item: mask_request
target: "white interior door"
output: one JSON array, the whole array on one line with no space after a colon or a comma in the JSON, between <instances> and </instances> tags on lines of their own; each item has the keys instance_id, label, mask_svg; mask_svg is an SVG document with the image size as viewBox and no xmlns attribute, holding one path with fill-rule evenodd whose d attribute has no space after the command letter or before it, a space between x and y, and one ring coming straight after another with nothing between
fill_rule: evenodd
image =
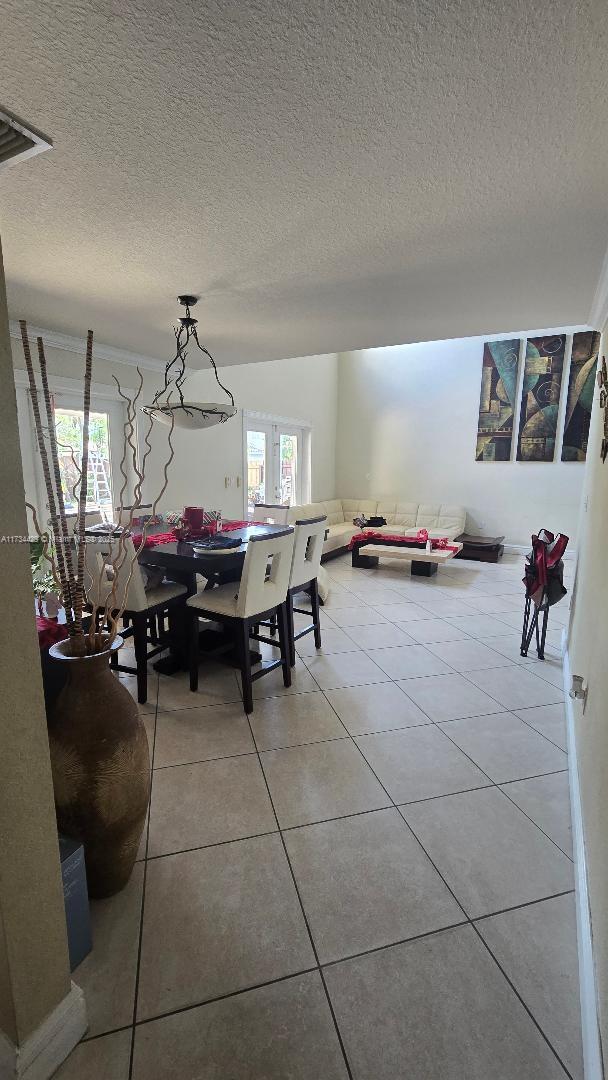
<instances>
[{"instance_id":1,"label":"white interior door","mask_svg":"<svg viewBox=\"0 0 608 1080\"><path fill-rule=\"evenodd\" d=\"M247 422L245 433L245 455L247 511L251 515L255 503L277 503L295 505L302 502L302 451L303 447L302 430L292 425L252 419Z\"/></svg>"}]
</instances>

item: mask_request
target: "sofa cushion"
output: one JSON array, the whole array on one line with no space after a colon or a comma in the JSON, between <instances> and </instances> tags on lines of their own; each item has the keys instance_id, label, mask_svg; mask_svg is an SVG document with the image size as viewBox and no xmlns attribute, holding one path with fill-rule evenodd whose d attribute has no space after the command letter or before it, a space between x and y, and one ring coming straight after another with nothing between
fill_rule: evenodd
<instances>
[{"instance_id":1,"label":"sofa cushion","mask_svg":"<svg viewBox=\"0 0 608 1080\"><path fill-rule=\"evenodd\" d=\"M420 528L427 528L428 537L431 539L440 539L447 538L452 541L463 530L459 527L451 529L436 529L428 528L425 526L420 526ZM405 531L404 535L415 537L419 531L419 527L416 527Z\"/></svg>"},{"instance_id":2,"label":"sofa cushion","mask_svg":"<svg viewBox=\"0 0 608 1080\"><path fill-rule=\"evenodd\" d=\"M325 503L314 503L290 506L287 517L288 524L293 524L298 520L306 520L325 515Z\"/></svg>"},{"instance_id":3,"label":"sofa cushion","mask_svg":"<svg viewBox=\"0 0 608 1080\"><path fill-rule=\"evenodd\" d=\"M418 503L402 502L391 500L380 500L377 505L377 515L385 517L387 524L399 525L407 528L416 526L418 507Z\"/></svg>"},{"instance_id":4,"label":"sofa cushion","mask_svg":"<svg viewBox=\"0 0 608 1080\"><path fill-rule=\"evenodd\" d=\"M466 511L462 506L446 504L420 504L415 524L420 528L443 530L443 535L448 535L449 531L455 530L454 535L464 531L466 520Z\"/></svg>"},{"instance_id":5,"label":"sofa cushion","mask_svg":"<svg viewBox=\"0 0 608 1080\"><path fill-rule=\"evenodd\" d=\"M351 523L345 522L341 522L329 526L328 531L328 537L341 536L346 538L344 542L348 543L353 535L360 531L359 528Z\"/></svg>"},{"instance_id":6,"label":"sofa cushion","mask_svg":"<svg viewBox=\"0 0 608 1080\"><path fill-rule=\"evenodd\" d=\"M351 538L359 531L358 528L345 522L329 526L327 538L324 543L323 548L323 554L339 549L348 547Z\"/></svg>"},{"instance_id":7,"label":"sofa cushion","mask_svg":"<svg viewBox=\"0 0 608 1080\"><path fill-rule=\"evenodd\" d=\"M377 515L377 504L376 500L349 499L342 499L343 518L351 524L354 518L363 515L368 517Z\"/></svg>"},{"instance_id":8,"label":"sofa cushion","mask_svg":"<svg viewBox=\"0 0 608 1080\"><path fill-rule=\"evenodd\" d=\"M322 503L329 525L338 524L344 522L344 517L342 505L342 501L338 499L327 500Z\"/></svg>"}]
</instances>

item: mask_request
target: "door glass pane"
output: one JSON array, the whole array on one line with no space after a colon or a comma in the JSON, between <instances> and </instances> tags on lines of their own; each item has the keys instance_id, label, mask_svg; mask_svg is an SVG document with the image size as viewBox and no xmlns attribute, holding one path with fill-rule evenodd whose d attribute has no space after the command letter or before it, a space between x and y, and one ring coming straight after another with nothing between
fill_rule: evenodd
<instances>
[{"instance_id":1,"label":"door glass pane","mask_svg":"<svg viewBox=\"0 0 608 1080\"><path fill-rule=\"evenodd\" d=\"M91 411L89 423L89 444L86 506L88 510L99 510L111 518L113 502L110 451L109 416L105 413ZM55 411L55 423L58 445L59 466L66 511L75 512L78 508L77 497L80 493L80 475L83 435L83 410L58 408Z\"/></svg>"},{"instance_id":2,"label":"door glass pane","mask_svg":"<svg viewBox=\"0 0 608 1080\"><path fill-rule=\"evenodd\" d=\"M298 441L297 436L293 434L285 434L281 433L279 442L280 464L279 474L280 478L280 502L292 505L297 502L296 491L297 493Z\"/></svg>"},{"instance_id":3,"label":"door glass pane","mask_svg":"<svg viewBox=\"0 0 608 1080\"><path fill-rule=\"evenodd\" d=\"M247 430L247 486L248 512L252 514L255 503L267 502L266 495L266 433L262 431Z\"/></svg>"}]
</instances>

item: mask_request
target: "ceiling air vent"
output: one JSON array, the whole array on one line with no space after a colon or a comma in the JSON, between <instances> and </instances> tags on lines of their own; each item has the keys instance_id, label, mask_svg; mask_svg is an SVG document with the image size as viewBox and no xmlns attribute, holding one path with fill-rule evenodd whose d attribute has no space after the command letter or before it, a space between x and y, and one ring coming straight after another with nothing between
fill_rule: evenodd
<instances>
[{"instance_id":1,"label":"ceiling air vent","mask_svg":"<svg viewBox=\"0 0 608 1080\"><path fill-rule=\"evenodd\" d=\"M48 138L10 114L0 109L0 170L9 166L52 148L52 143Z\"/></svg>"}]
</instances>

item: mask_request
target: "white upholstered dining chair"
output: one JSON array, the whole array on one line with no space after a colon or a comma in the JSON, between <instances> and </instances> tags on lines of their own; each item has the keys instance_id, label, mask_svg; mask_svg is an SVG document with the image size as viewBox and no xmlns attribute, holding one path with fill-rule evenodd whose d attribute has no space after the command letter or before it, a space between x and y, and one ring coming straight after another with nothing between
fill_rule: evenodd
<instances>
[{"instance_id":1,"label":"white upholstered dining chair","mask_svg":"<svg viewBox=\"0 0 608 1080\"><path fill-rule=\"evenodd\" d=\"M120 664L118 654L112 654L111 665L114 669L137 676L138 701L142 704L147 701L147 662L167 647L167 642L158 636L156 622L158 616L169 614L170 621L176 606L183 604L188 591L186 586L166 581L147 591L141 570L137 561L132 538L126 535L120 545L120 537L99 535L85 544L85 585L88 601L95 619L104 610L115 582L116 610L120 607L126 594L123 616L125 624L119 633L125 640L132 636L135 654L135 667ZM148 644L155 646L148 651Z\"/></svg>"},{"instance_id":2,"label":"white upholstered dining chair","mask_svg":"<svg viewBox=\"0 0 608 1080\"><path fill-rule=\"evenodd\" d=\"M315 645L318 650L321 646L320 611L319 598L318 577L327 521L326 515L294 522L294 545L287 599L287 610L290 650L290 665L295 666L295 641L310 633L314 633ZM306 609L294 607L294 596L304 591L308 592L311 600L311 613ZM294 613L312 615L312 622L295 634Z\"/></svg>"},{"instance_id":3,"label":"white upholstered dining chair","mask_svg":"<svg viewBox=\"0 0 608 1080\"><path fill-rule=\"evenodd\" d=\"M253 522L265 522L280 525L287 524L287 519L289 508L289 504L278 504L256 503L250 520Z\"/></svg>"},{"instance_id":4,"label":"white upholstered dining chair","mask_svg":"<svg viewBox=\"0 0 608 1080\"><path fill-rule=\"evenodd\" d=\"M253 712L253 682L278 667L282 666L284 686L291 686L291 674L286 600L292 562L294 531L290 526L271 536L252 534L247 546L240 583L228 583L215 588L203 590L188 598L187 605L191 612L190 637L190 689L194 692L198 690L199 666L199 648L198 619L205 618L222 623L232 634L241 670L243 697L245 712ZM278 618L280 659L264 665L252 674L251 666L250 638L276 646L276 642L258 633L260 623L274 615Z\"/></svg>"}]
</instances>

